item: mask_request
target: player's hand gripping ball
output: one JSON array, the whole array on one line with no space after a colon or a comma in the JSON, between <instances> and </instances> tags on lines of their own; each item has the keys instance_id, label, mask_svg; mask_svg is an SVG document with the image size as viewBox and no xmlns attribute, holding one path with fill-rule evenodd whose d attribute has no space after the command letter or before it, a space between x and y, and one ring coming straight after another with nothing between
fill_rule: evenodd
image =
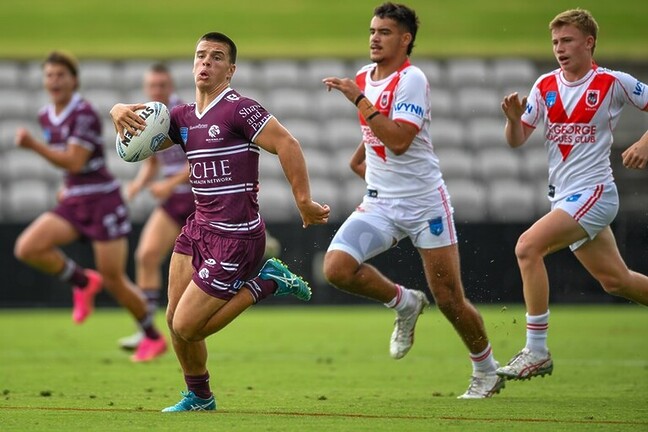
<instances>
[{"instance_id":1,"label":"player's hand gripping ball","mask_svg":"<svg viewBox=\"0 0 648 432\"><path fill-rule=\"evenodd\" d=\"M146 121L146 127L137 135L133 135L125 130L123 140L117 133L116 142L116 150L121 159L128 162L134 162L141 161L147 158L157 151L165 140L168 134L170 123L170 115L168 109L163 103L157 102L147 102L145 108L136 111L136 114Z\"/></svg>"}]
</instances>

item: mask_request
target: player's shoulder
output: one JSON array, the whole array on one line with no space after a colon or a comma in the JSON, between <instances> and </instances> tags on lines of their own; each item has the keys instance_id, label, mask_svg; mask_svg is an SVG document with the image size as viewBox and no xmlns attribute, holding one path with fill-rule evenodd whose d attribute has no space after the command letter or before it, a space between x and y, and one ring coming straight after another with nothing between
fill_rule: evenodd
<instances>
[{"instance_id":1,"label":"player's shoulder","mask_svg":"<svg viewBox=\"0 0 648 432\"><path fill-rule=\"evenodd\" d=\"M376 63L371 63L363 66L356 72L356 76L357 76L370 72L376 65Z\"/></svg>"},{"instance_id":2,"label":"player's shoulder","mask_svg":"<svg viewBox=\"0 0 648 432\"><path fill-rule=\"evenodd\" d=\"M633 83L638 80L628 73L622 71L610 69L605 67L597 66L594 70L595 74L600 75L606 75L614 78L619 81L624 82L628 81Z\"/></svg>"},{"instance_id":3,"label":"player's shoulder","mask_svg":"<svg viewBox=\"0 0 648 432\"><path fill-rule=\"evenodd\" d=\"M410 64L401 71L401 79L406 78L419 80L423 80L427 81L427 77L423 71L417 66L413 64Z\"/></svg>"},{"instance_id":4,"label":"player's shoulder","mask_svg":"<svg viewBox=\"0 0 648 432\"><path fill-rule=\"evenodd\" d=\"M82 97L80 97L74 102L75 104L73 111L74 113L84 115L89 115L98 117L98 111L94 105L88 100Z\"/></svg>"}]
</instances>

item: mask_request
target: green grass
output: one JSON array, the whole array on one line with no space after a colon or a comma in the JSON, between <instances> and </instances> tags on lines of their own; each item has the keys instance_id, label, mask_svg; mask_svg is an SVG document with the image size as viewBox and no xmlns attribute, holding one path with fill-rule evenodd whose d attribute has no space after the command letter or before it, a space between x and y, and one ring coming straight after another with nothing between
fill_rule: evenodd
<instances>
[{"instance_id":1,"label":"green grass","mask_svg":"<svg viewBox=\"0 0 648 432\"><path fill-rule=\"evenodd\" d=\"M100 309L83 327L72 326L68 310L3 310L0 314L0 423L3 431L141 430L334 431L478 430L555 431L635 431L648 429L648 347L645 343L648 314L645 308L634 306L557 306L552 309L550 343L556 366L552 377L524 382L509 382L505 390L490 401L461 401L455 397L466 389L471 368L464 347L436 308L425 313L418 324L416 345L404 360L390 360L387 349L393 314L379 305L353 307L259 307L249 311L229 327L209 339L209 367L220 410L215 413L162 414L158 410L176 402L184 385L179 367L172 353L150 364L133 364L116 348L115 340L133 330L133 325L122 310ZM481 306L498 360L504 362L522 346L524 337L524 310L519 307L506 308Z\"/></svg>"},{"instance_id":2,"label":"green grass","mask_svg":"<svg viewBox=\"0 0 648 432\"><path fill-rule=\"evenodd\" d=\"M222 31L233 37L239 46L242 58L331 56L336 57L365 57L367 53L369 23L373 9L381 0L276 0L221 1L119 0L31 0L26 2L8 1L0 2L0 15L4 24L0 28L0 58L42 58L51 48L68 49L83 57L124 58L129 57L164 58L191 56L197 38L208 31ZM599 59L630 59L645 60L648 56L648 26L644 25L648 12L648 2L631 0L590 0L579 4L569 0L556 0L549 2L525 0L500 0L493 2L478 0L447 1L435 0L411 0L406 3L416 9L421 21L415 56L447 56L468 55L489 56L510 55L552 59L548 23L558 12L580 5L592 11L601 28L597 52Z\"/></svg>"}]
</instances>

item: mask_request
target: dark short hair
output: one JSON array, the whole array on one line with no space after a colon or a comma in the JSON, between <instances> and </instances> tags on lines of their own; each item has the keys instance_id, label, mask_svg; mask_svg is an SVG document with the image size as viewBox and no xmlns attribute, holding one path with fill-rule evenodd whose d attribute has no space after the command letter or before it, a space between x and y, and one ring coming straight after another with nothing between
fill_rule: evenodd
<instances>
[{"instance_id":1,"label":"dark short hair","mask_svg":"<svg viewBox=\"0 0 648 432\"><path fill-rule=\"evenodd\" d=\"M390 2L386 2L374 9L374 15L382 19L388 18L397 22L399 26L411 34L412 38L407 50L407 54L410 55L413 49L419 24L419 20L414 10L403 4L397 4Z\"/></svg>"},{"instance_id":2,"label":"dark short hair","mask_svg":"<svg viewBox=\"0 0 648 432\"><path fill-rule=\"evenodd\" d=\"M74 77L78 78L78 74L79 70L78 62L76 58L70 54L59 51L51 51L48 55L43 62L43 66L46 64L57 64L65 66Z\"/></svg>"},{"instance_id":3,"label":"dark short hair","mask_svg":"<svg viewBox=\"0 0 648 432\"><path fill-rule=\"evenodd\" d=\"M219 32L211 32L204 35L200 38L198 42L203 41L218 42L225 43L229 48L229 53L230 61L232 64L236 64L237 52L237 48L233 40L224 34Z\"/></svg>"},{"instance_id":4,"label":"dark short hair","mask_svg":"<svg viewBox=\"0 0 648 432\"><path fill-rule=\"evenodd\" d=\"M149 67L149 71L152 72L157 73L161 73L171 75L171 73L168 67L165 63L161 62L157 62L153 64Z\"/></svg>"}]
</instances>

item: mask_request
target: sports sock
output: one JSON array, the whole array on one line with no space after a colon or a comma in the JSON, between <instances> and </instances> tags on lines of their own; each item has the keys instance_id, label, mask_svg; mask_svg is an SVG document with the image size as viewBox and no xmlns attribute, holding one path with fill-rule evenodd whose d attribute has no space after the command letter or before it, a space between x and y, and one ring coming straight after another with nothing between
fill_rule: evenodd
<instances>
[{"instance_id":1,"label":"sports sock","mask_svg":"<svg viewBox=\"0 0 648 432\"><path fill-rule=\"evenodd\" d=\"M548 329L549 309L545 314L533 316L526 313L526 319L527 323L526 326L527 330L526 347L528 350L542 354L548 354L547 339Z\"/></svg>"},{"instance_id":2,"label":"sports sock","mask_svg":"<svg viewBox=\"0 0 648 432\"><path fill-rule=\"evenodd\" d=\"M157 329L155 328L154 323L154 311L147 311L146 315L140 320L138 322L142 330L145 334L147 338L152 339L157 339L161 336Z\"/></svg>"},{"instance_id":3,"label":"sports sock","mask_svg":"<svg viewBox=\"0 0 648 432\"><path fill-rule=\"evenodd\" d=\"M492 348L489 342L486 348L482 351L478 353L470 353L470 358L472 362L473 369L473 373L479 372L482 373L494 372L497 369L497 365L494 359L492 352Z\"/></svg>"},{"instance_id":4,"label":"sports sock","mask_svg":"<svg viewBox=\"0 0 648 432\"><path fill-rule=\"evenodd\" d=\"M254 299L254 302L257 303L272 294L277 290L278 286L276 282L272 280L265 280L257 276L253 279L249 281L244 285L251 293Z\"/></svg>"},{"instance_id":5,"label":"sports sock","mask_svg":"<svg viewBox=\"0 0 648 432\"><path fill-rule=\"evenodd\" d=\"M397 292L396 296L388 303L384 305L395 310L400 313L408 311L415 307L415 303L414 298L409 290L399 284L395 284Z\"/></svg>"},{"instance_id":6,"label":"sports sock","mask_svg":"<svg viewBox=\"0 0 648 432\"><path fill-rule=\"evenodd\" d=\"M60 280L70 283L77 288L85 288L88 283L88 277L84 274L84 269L71 259L67 258L64 266L61 272L57 275Z\"/></svg>"},{"instance_id":7,"label":"sports sock","mask_svg":"<svg viewBox=\"0 0 648 432\"><path fill-rule=\"evenodd\" d=\"M159 305L160 295L160 290L156 288L142 288L143 293L146 299L149 311L154 312L156 311Z\"/></svg>"},{"instance_id":8,"label":"sports sock","mask_svg":"<svg viewBox=\"0 0 648 432\"><path fill-rule=\"evenodd\" d=\"M208 371L203 375L192 376L188 375L184 375L184 378L187 385L188 390L193 392L196 396L202 399L208 399L213 395L210 389L209 380L210 377Z\"/></svg>"}]
</instances>

